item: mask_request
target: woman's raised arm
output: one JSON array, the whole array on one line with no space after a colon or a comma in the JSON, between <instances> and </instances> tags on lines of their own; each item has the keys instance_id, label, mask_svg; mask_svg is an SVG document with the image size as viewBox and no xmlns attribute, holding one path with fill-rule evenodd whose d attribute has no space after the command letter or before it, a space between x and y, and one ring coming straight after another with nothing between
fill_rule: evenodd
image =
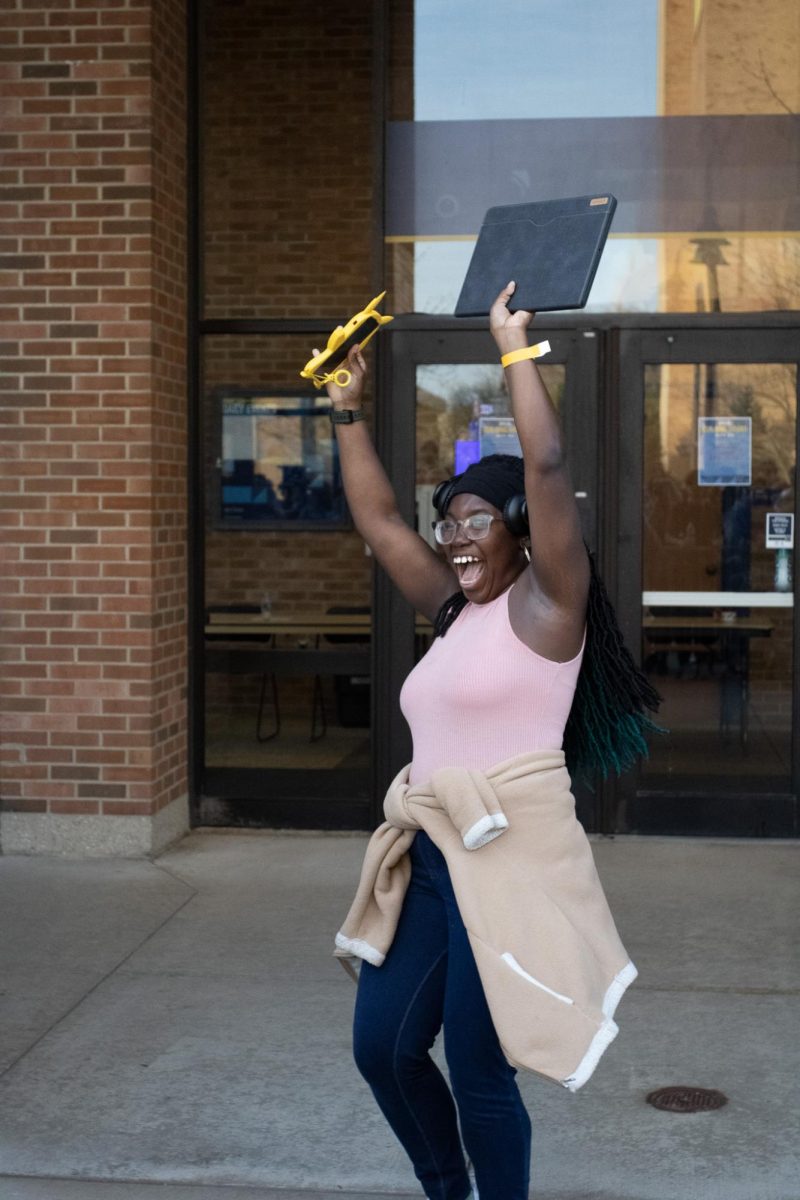
<instances>
[{"instance_id":1,"label":"woman's raised arm","mask_svg":"<svg viewBox=\"0 0 800 1200\"><path fill-rule=\"evenodd\" d=\"M565 647L573 647L582 634L590 574L573 487L566 462L559 418L533 359L524 358L504 368L525 466L525 489L530 524L531 570L526 572L533 614L539 626L537 650L544 635L561 646L551 657L561 657ZM516 285L510 283L499 295L490 312L490 328L501 355L528 347L528 326L534 314L523 311L510 314L507 306ZM552 627L552 636L545 634L542 624Z\"/></svg>"},{"instance_id":2,"label":"woman's raised arm","mask_svg":"<svg viewBox=\"0 0 800 1200\"><path fill-rule=\"evenodd\" d=\"M376 558L395 584L416 610L433 620L444 601L458 589L458 582L450 567L404 520L399 512L394 491L376 452L365 421L358 420L335 426L345 494L356 528ZM345 389L329 382L327 389L334 410L360 412L366 371L366 365L359 346L353 346L345 363L352 379Z\"/></svg>"}]
</instances>

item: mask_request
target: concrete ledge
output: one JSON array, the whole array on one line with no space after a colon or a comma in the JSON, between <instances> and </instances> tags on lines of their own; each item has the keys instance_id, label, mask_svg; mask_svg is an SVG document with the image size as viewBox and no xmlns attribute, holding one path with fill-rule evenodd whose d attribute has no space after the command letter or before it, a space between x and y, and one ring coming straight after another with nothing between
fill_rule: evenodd
<instances>
[{"instance_id":1,"label":"concrete ledge","mask_svg":"<svg viewBox=\"0 0 800 1200\"><path fill-rule=\"evenodd\" d=\"M3 854L58 856L78 858L101 857L147 857L158 855L184 835L189 829L188 797L184 795L152 816L112 816L24 813L3 813L0 817L0 846Z\"/></svg>"}]
</instances>

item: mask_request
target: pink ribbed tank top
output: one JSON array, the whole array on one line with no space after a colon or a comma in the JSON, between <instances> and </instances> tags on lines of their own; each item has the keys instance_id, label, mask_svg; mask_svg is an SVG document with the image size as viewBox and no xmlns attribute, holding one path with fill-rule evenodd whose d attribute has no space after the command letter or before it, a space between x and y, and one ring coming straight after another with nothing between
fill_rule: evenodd
<instances>
[{"instance_id":1,"label":"pink ribbed tank top","mask_svg":"<svg viewBox=\"0 0 800 1200\"><path fill-rule=\"evenodd\" d=\"M518 754L539 750L560 749L581 665L583 650L573 659L561 664L542 657L519 640L511 628L508 610L509 590L484 605L468 603L442 639L438 637L407 678L400 693L400 706L412 732L413 748L410 783L426 782L434 770L450 765L483 770Z\"/></svg>"}]
</instances>

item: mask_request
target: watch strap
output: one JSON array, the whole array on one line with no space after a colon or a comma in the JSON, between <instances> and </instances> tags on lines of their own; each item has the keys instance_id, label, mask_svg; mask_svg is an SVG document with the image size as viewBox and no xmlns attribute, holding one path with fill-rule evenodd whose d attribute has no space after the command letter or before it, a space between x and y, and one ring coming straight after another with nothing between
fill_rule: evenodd
<instances>
[{"instance_id":1,"label":"watch strap","mask_svg":"<svg viewBox=\"0 0 800 1200\"><path fill-rule=\"evenodd\" d=\"M350 424L359 421L364 420L364 414L362 409L354 410L346 409L338 410L331 407L330 414L330 419L333 425L344 424Z\"/></svg>"}]
</instances>

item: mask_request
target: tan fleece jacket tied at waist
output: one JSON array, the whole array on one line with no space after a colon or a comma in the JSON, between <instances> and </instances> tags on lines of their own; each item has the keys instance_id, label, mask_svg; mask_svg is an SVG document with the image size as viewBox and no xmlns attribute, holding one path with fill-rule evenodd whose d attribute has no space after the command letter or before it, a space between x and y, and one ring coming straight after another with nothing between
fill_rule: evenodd
<instances>
[{"instance_id":1,"label":"tan fleece jacket tied at waist","mask_svg":"<svg viewBox=\"0 0 800 1200\"><path fill-rule=\"evenodd\" d=\"M444 855L501 1046L510 1063L553 1079L574 1092L585 1083L618 1030L612 1016L622 995L637 974L618 936L596 869L589 842L575 815L575 805L562 751L539 751L509 759L484 772L458 768L438 769L427 783L409 786L407 766L392 782L384 802L385 820L368 843L357 893L336 942L335 954L344 959L359 958L379 968L390 950L411 873L408 851L417 830L424 830Z\"/></svg>"}]
</instances>

